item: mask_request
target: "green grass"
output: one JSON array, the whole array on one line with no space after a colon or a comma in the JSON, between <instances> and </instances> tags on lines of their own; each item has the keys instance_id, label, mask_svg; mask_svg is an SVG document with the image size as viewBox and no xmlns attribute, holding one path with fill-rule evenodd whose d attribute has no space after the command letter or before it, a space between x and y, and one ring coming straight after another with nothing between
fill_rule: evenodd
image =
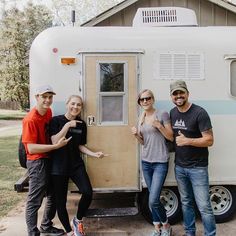
<instances>
[{"instance_id":1,"label":"green grass","mask_svg":"<svg viewBox=\"0 0 236 236\"><path fill-rule=\"evenodd\" d=\"M0 120L16 120L21 119L25 116L27 112L18 110L10 110L0 109Z\"/></svg>"},{"instance_id":2,"label":"green grass","mask_svg":"<svg viewBox=\"0 0 236 236\"><path fill-rule=\"evenodd\" d=\"M1 137L0 140L0 218L7 215L7 213L15 207L21 200L25 198L26 194L24 193L17 193L14 189L14 184L19 178L23 176L26 170L21 167L18 160L18 150L17 152L18 146L19 136L10 136L8 137Z\"/></svg>"}]
</instances>

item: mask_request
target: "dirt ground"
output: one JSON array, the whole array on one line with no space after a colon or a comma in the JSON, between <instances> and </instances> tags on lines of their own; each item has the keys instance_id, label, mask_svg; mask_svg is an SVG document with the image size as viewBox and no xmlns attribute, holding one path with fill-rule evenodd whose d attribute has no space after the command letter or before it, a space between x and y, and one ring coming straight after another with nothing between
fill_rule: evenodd
<instances>
[{"instance_id":1,"label":"dirt ground","mask_svg":"<svg viewBox=\"0 0 236 236\"><path fill-rule=\"evenodd\" d=\"M84 220L86 231L88 236L146 236L151 235L153 228L150 224L145 221L141 214L137 214L139 215L134 216L106 218L87 218ZM25 203L22 201L14 211L10 212L8 216L4 218L0 221L0 236L11 236L15 235L20 236L27 236L26 229L24 211L25 207ZM236 236L236 214L233 219L226 223L221 224L217 224L217 236ZM71 194L70 192L68 200L68 209L71 220L76 211L78 199L78 194L75 193ZM177 224L172 226L173 230L173 236L182 236L183 234L182 221ZM203 236L202 226L200 220L197 220L197 236ZM56 216L54 222L57 227L62 227L57 217ZM39 212L39 223L41 218L43 209L41 208Z\"/></svg>"},{"instance_id":2,"label":"dirt ground","mask_svg":"<svg viewBox=\"0 0 236 236\"><path fill-rule=\"evenodd\" d=\"M152 234L153 226L146 222L142 216L143 215L139 214L135 216L104 218L87 218L84 220L86 231L88 236L147 236ZM0 220L0 235L3 236L26 236L27 234L26 230L25 217L25 202L21 202L17 207L8 214L8 216ZM21 121L0 121L0 136L8 134L13 135L20 134L21 130ZM217 224L217 236L236 236L236 212L234 218L230 221L226 223L221 224ZM74 216L77 208L78 199L78 195L75 193L71 194L71 192L68 197L68 208L70 219ZM180 222L172 226L173 232L172 236L182 236L184 232L182 226L182 222ZM197 221L197 236L203 236L203 231L201 223L199 219ZM56 216L54 222L57 227L62 227L57 217ZM38 221L39 223L42 216L43 206L39 212L39 219Z\"/></svg>"}]
</instances>

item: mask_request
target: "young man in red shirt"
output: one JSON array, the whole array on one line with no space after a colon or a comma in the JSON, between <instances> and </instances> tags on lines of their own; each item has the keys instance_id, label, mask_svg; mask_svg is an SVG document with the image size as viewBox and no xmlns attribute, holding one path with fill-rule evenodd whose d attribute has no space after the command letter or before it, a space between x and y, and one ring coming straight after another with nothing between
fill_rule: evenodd
<instances>
[{"instance_id":1,"label":"young man in red shirt","mask_svg":"<svg viewBox=\"0 0 236 236\"><path fill-rule=\"evenodd\" d=\"M27 155L27 166L29 177L29 189L26 208L26 221L28 233L28 236L39 236L41 231L42 234L59 236L64 234L64 230L53 227L52 219L54 218L56 211L53 194L49 187L50 181L50 160L48 152L59 148L67 144L69 140L64 137L59 140L56 144L50 144L48 133L48 126L52 116L52 112L50 108L53 101L53 96L55 93L50 85L45 85L37 88L36 91L35 96L37 103L35 107L27 114L23 120L23 124L22 141L25 147ZM45 195L47 196L44 213L40 228L40 232L37 226L38 211L42 203L42 201Z\"/></svg>"}]
</instances>

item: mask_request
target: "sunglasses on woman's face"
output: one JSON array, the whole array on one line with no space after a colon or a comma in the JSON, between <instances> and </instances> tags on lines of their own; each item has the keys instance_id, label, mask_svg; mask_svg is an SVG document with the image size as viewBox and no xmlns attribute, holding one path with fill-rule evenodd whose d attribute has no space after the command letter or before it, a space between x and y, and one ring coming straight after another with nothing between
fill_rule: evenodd
<instances>
[{"instance_id":1,"label":"sunglasses on woman's face","mask_svg":"<svg viewBox=\"0 0 236 236\"><path fill-rule=\"evenodd\" d=\"M140 102L149 101L153 98L151 97L144 97L139 99Z\"/></svg>"}]
</instances>

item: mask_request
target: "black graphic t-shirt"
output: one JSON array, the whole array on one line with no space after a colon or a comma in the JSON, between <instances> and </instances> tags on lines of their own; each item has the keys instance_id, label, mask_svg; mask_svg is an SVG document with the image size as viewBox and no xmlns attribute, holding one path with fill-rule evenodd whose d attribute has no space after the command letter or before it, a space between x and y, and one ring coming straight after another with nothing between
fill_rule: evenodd
<instances>
[{"instance_id":1,"label":"black graphic t-shirt","mask_svg":"<svg viewBox=\"0 0 236 236\"><path fill-rule=\"evenodd\" d=\"M178 111L177 107L173 108L170 112L171 123L174 133L174 137L178 136L178 130L187 137L190 138L197 138L202 137L201 132L211 129L212 127L209 115L203 108L197 105L192 104L190 108L187 112L182 112L184 113ZM180 166L189 168L194 167L204 167L208 165L208 147L180 146L176 145L175 150L175 163Z\"/></svg>"},{"instance_id":2,"label":"black graphic t-shirt","mask_svg":"<svg viewBox=\"0 0 236 236\"><path fill-rule=\"evenodd\" d=\"M70 128L66 135L66 139L72 136L72 138L68 143L67 145L51 152L50 156L52 157L52 163L51 174L56 175L68 175L73 174L73 171L77 169L78 166L83 165L84 165L79 149L79 145L85 145L86 143L87 131L86 123L82 120L78 118L77 120L79 120L83 122L81 123L77 123L77 127L75 128ZM61 115L53 117L50 123L49 130L50 136L52 136L58 133L69 120L63 115Z\"/></svg>"}]
</instances>

